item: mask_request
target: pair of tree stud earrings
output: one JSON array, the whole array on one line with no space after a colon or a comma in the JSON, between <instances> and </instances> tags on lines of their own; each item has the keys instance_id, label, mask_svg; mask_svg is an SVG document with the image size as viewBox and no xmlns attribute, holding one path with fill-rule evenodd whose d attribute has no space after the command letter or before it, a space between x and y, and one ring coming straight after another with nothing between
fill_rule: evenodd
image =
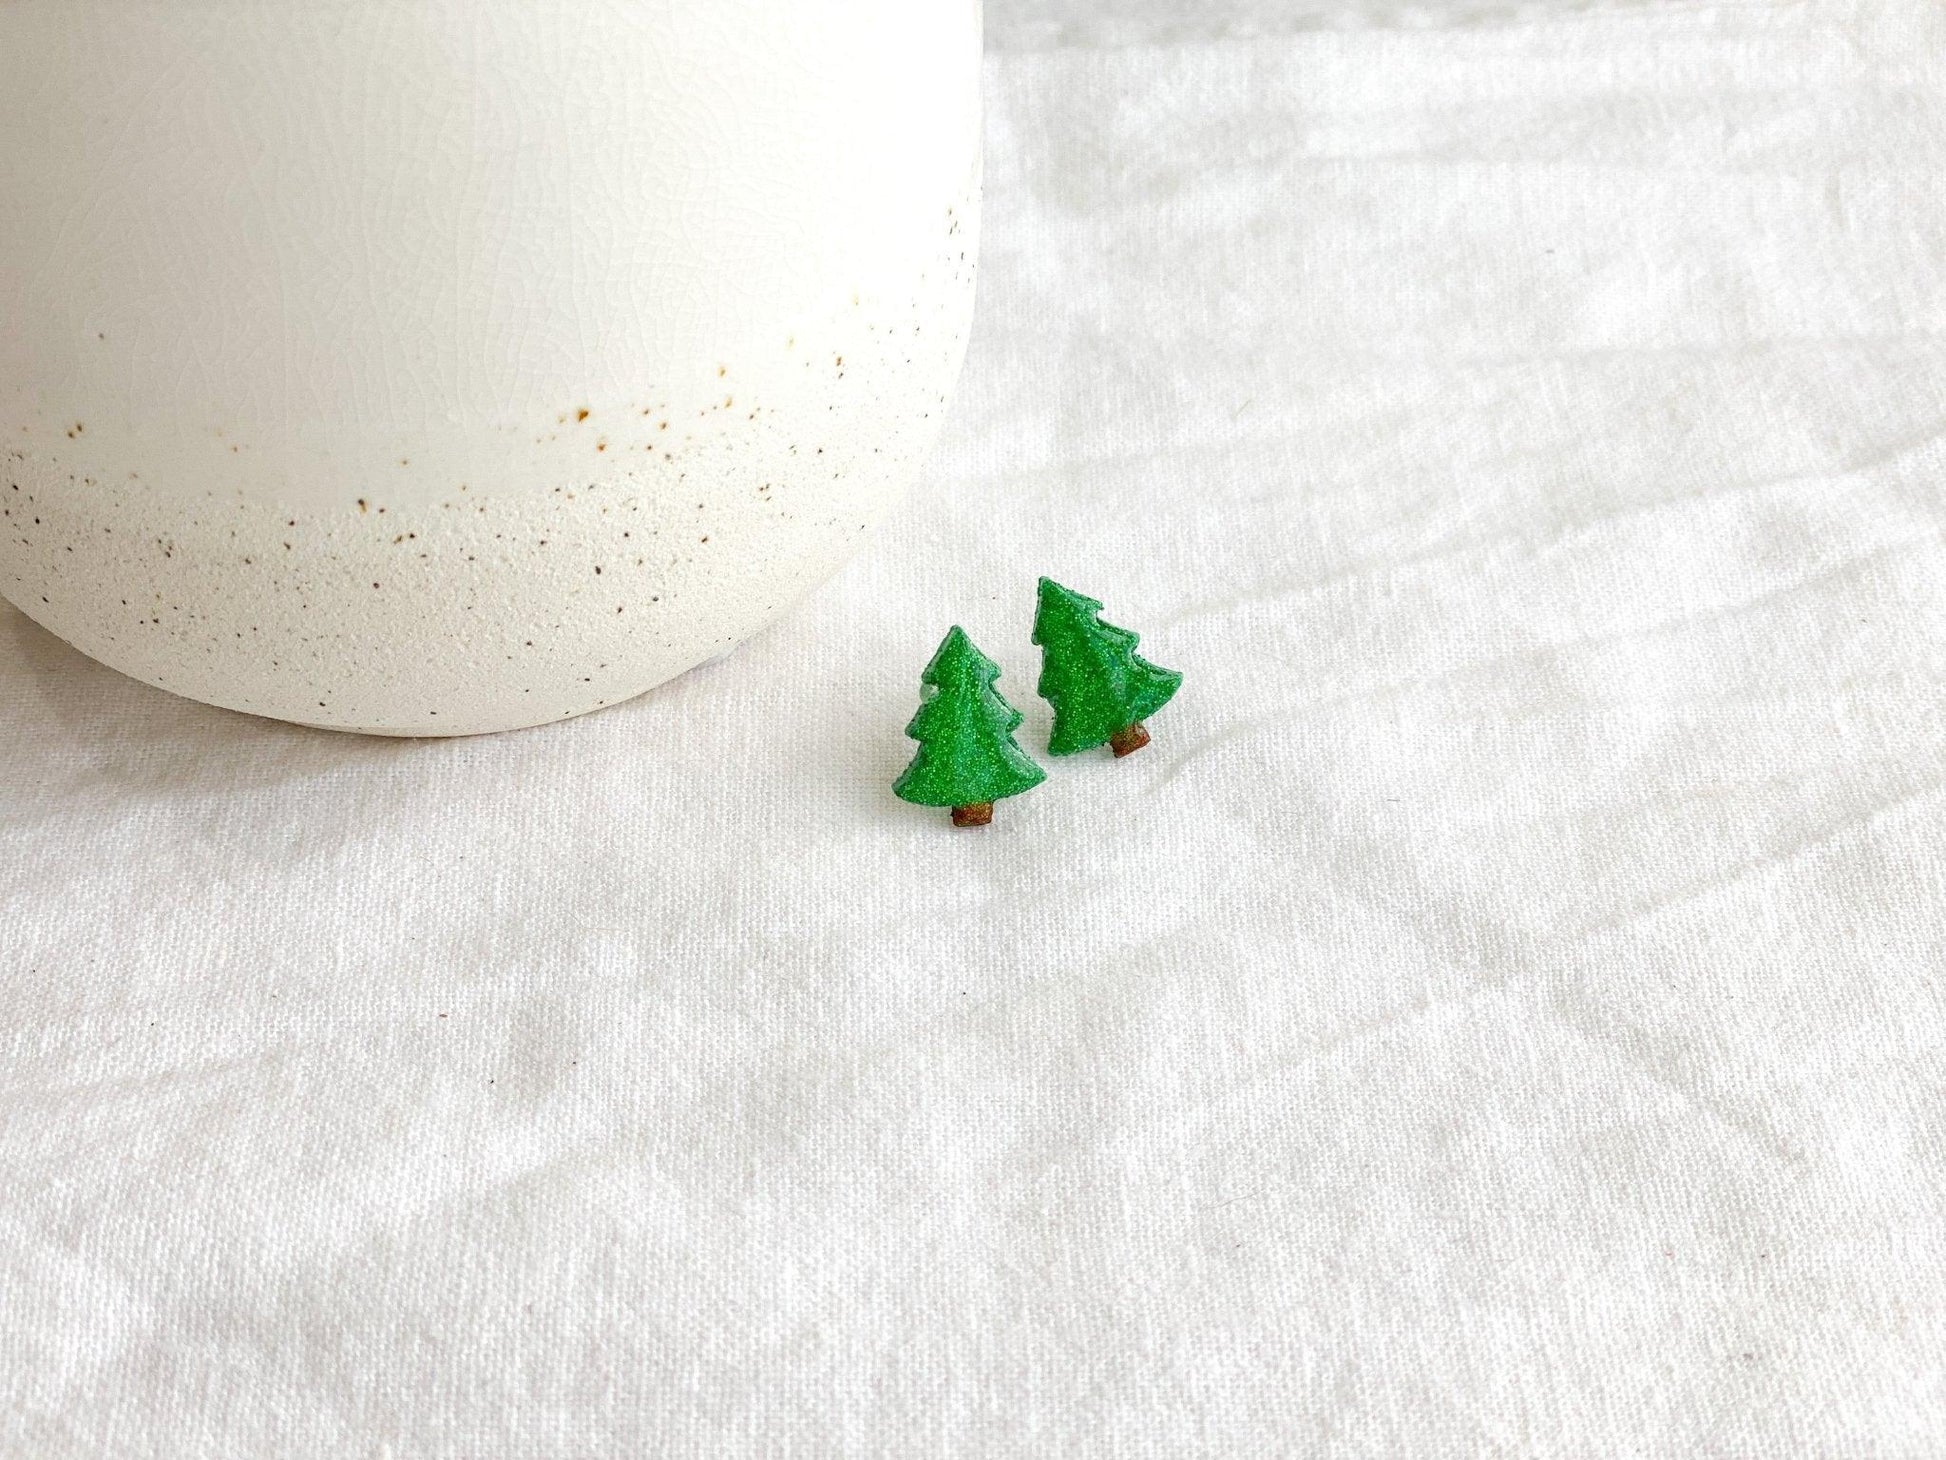
<instances>
[{"instance_id":1,"label":"pair of tree stud earrings","mask_svg":"<svg viewBox=\"0 0 1946 1460\"><path fill-rule=\"evenodd\" d=\"M1000 669L980 652L960 627L951 628L922 675L922 705L904 732L921 747L893 788L896 796L913 804L951 809L955 827L988 826L996 801L1032 790L1046 779L1046 773L1013 739L1023 717L994 687ZM1107 744L1120 759L1150 743L1144 722L1171 701L1184 679L1137 656L1138 635L1098 620L1104 605L1042 577L1032 641L1044 654L1038 692L1056 711L1048 753L1061 757Z\"/></svg>"}]
</instances>

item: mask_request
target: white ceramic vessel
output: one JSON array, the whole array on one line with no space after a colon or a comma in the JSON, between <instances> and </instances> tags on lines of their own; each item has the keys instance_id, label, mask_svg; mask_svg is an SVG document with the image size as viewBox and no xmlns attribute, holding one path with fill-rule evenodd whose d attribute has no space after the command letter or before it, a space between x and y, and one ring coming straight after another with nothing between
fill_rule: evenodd
<instances>
[{"instance_id":1,"label":"white ceramic vessel","mask_svg":"<svg viewBox=\"0 0 1946 1460\"><path fill-rule=\"evenodd\" d=\"M0 0L0 592L64 640L134 677L213 704L317 725L392 734L469 734L557 720L632 696L735 644L835 570L902 490L933 438L962 356L973 296L979 179L979 0L250 0Z\"/></svg>"}]
</instances>

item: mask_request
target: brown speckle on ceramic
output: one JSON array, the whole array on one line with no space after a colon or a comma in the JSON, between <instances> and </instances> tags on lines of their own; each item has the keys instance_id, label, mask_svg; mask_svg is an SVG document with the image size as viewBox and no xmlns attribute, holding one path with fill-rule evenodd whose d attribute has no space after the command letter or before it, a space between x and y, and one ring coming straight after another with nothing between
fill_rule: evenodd
<instances>
[{"instance_id":1,"label":"brown speckle on ceramic","mask_svg":"<svg viewBox=\"0 0 1946 1460\"><path fill-rule=\"evenodd\" d=\"M819 582L849 554L930 445L937 405L960 362L975 276L954 241L949 287L934 295L867 303L874 322L921 310L938 342L924 359L885 346L898 331L864 331L830 354L829 388L737 413L714 412L680 458L636 451L669 428L658 414L622 413L642 438L605 438L604 470L528 497L456 484L430 504L394 504L354 495L351 515L236 499L183 518L175 499L141 479L73 491L57 461L17 445L0 452L8 492L0 554L0 590L47 625L123 671L199 699L314 725L400 735L453 735L563 718L629 698L748 635ZM741 565L741 580L698 566L715 558L623 551L703 522L688 540ZM608 582L618 560L627 596L593 601L569 584L578 573ZM519 572L483 576L523 539L534 548ZM676 495L691 482L738 483L723 499ZM482 675L484 662L519 668L513 684ZM264 577L239 594L237 563ZM388 709L401 686L410 687L410 710ZM360 582L365 602L347 601L341 584ZM129 613L122 600L157 604L157 612ZM361 564L390 567L389 574L356 574ZM669 384L670 406L680 409L681 386ZM397 603L372 621L373 602ZM762 593L736 587L761 577ZM779 340L779 362L795 348Z\"/></svg>"}]
</instances>

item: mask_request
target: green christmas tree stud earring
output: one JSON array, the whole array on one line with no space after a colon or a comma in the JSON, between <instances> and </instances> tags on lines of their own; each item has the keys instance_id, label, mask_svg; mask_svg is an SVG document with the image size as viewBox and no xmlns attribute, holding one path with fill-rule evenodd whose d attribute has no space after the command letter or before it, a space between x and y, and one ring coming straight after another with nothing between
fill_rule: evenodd
<instances>
[{"instance_id":1,"label":"green christmas tree stud earring","mask_svg":"<svg viewBox=\"0 0 1946 1460\"><path fill-rule=\"evenodd\" d=\"M980 653L960 627L951 628L922 675L923 703L904 733L921 744L918 753L892 789L899 798L917 805L952 808L955 827L979 827L991 823L994 802L1030 790L1043 782L1047 775L1018 745L1012 736L1023 716L994 689L999 667Z\"/></svg>"},{"instance_id":2,"label":"green christmas tree stud earring","mask_svg":"<svg viewBox=\"0 0 1946 1460\"><path fill-rule=\"evenodd\" d=\"M1066 756L1107 743L1118 758L1132 754L1150 743L1144 721L1169 703L1183 682L1182 674L1152 665L1135 654L1139 639L1136 633L1098 621L1103 605L1043 577L1040 581L1038 609L1032 639L1043 651L1043 668L1037 691L1054 706L1055 719L1048 752Z\"/></svg>"}]
</instances>

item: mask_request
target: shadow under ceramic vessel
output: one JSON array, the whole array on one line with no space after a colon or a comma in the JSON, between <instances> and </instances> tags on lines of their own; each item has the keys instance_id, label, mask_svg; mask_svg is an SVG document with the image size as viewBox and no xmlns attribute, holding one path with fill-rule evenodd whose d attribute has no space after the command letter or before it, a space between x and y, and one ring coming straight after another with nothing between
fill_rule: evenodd
<instances>
[{"instance_id":1,"label":"shadow under ceramic vessel","mask_svg":"<svg viewBox=\"0 0 1946 1460\"><path fill-rule=\"evenodd\" d=\"M735 645L835 570L902 490L933 440L963 354L974 289L979 177L978 0L625 0L577 7L518 0L4 0L0 24L0 591L55 634L126 674L212 704L332 728L395 734L470 734L553 721L627 698Z\"/></svg>"}]
</instances>

